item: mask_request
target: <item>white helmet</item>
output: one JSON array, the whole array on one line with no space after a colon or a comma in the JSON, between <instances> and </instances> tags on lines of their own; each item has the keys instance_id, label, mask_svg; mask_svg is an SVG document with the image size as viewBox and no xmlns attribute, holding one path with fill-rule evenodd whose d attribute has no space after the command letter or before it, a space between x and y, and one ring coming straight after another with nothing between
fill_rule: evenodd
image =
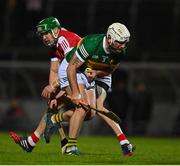
<instances>
[{"instance_id":1,"label":"white helmet","mask_svg":"<svg viewBox=\"0 0 180 166\"><path fill-rule=\"evenodd\" d=\"M126 28L126 26L120 23L115 23L111 24L108 28L107 33L107 37L110 36L112 40L112 43L114 43L114 41L123 42L129 42L130 34L129 30Z\"/></svg>"}]
</instances>

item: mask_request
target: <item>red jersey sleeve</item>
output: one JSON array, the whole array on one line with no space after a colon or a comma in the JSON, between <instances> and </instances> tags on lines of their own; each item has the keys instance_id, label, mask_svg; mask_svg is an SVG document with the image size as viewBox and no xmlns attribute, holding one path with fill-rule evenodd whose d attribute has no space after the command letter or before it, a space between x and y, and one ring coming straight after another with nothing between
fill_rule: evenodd
<instances>
[{"instance_id":1,"label":"red jersey sleeve","mask_svg":"<svg viewBox=\"0 0 180 166\"><path fill-rule=\"evenodd\" d=\"M52 50L51 56L51 60L55 60L60 59L60 61L62 61L67 53L81 40L81 36L80 38L78 35L63 28L62 28L59 34L58 40L56 45L56 49Z\"/></svg>"}]
</instances>

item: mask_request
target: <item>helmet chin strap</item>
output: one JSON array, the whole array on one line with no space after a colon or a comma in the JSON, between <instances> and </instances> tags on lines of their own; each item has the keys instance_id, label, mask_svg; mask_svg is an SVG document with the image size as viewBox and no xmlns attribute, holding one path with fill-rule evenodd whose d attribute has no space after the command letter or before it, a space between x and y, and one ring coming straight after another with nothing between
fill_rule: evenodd
<instances>
[{"instance_id":1,"label":"helmet chin strap","mask_svg":"<svg viewBox=\"0 0 180 166\"><path fill-rule=\"evenodd\" d=\"M49 42L48 46L53 47L56 43L58 36L59 31L58 30L56 34L53 30L52 28L51 33L54 40L50 43Z\"/></svg>"},{"instance_id":2,"label":"helmet chin strap","mask_svg":"<svg viewBox=\"0 0 180 166\"><path fill-rule=\"evenodd\" d=\"M122 52L122 49L118 49L113 47L113 42L114 42L112 38L110 36L108 39L109 51L113 53L118 54Z\"/></svg>"},{"instance_id":3,"label":"helmet chin strap","mask_svg":"<svg viewBox=\"0 0 180 166\"><path fill-rule=\"evenodd\" d=\"M54 38L57 39L58 37L59 30L58 29L56 34L53 29L51 29L51 33Z\"/></svg>"},{"instance_id":4,"label":"helmet chin strap","mask_svg":"<svg viewBox=\"0 0 180 166\"><path fill-rule=\"evenodd\" d=\"M109 48L110 52L117 54L121 53L122 51L122 49L118 49L113 47L112 45L113 45L112 41L110 45L109 43Z\"/></svg>"}]
</instances>

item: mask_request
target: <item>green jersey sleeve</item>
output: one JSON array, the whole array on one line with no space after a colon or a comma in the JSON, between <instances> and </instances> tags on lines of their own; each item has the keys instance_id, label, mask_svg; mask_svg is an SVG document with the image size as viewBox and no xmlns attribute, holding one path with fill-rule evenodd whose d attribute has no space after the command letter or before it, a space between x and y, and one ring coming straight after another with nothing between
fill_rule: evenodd
<instances>
[{"instance_id":1,"label":"green jersey sleeve","mask_svg":"<svg viewBox=\"0 0 180 166\"><path fill-rule=\"evenodd\" d=\"M83 62L91 58L95 53L98 48L100 43L102 42L104 35L102 34L97 34L93 35L89 35L84 38L78 47L76 51L76 56Z\"/></svg>"}]
</instances>

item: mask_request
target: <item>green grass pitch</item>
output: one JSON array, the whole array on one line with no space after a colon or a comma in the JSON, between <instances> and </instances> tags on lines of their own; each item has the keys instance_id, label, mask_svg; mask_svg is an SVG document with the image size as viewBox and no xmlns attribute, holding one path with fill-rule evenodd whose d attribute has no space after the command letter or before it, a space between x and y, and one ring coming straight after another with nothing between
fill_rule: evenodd
<instances>
[{"instance_id":1,"label":"green grass pitch","mask_svg":"<svg viewBox=\"0 0 180 166\"><path fill-rule=\"evenodd\" d=\"M134 156L130 157L124 157L122 156L120 147L115 137L107 136L80 136L78 142L79 148L81 152L81 155L77 157L75 156L65 156L61 155L59 140L58 136L53 136L50 144L46 144L42 139L32 153L27 153L22 151L17 144L14 143L9 136L8 133L4 133L0 132L0 164L7 165L29 165L33 164L38 165L96 165L147 165L151 164L156 165L180 165L180 139L176 138L162 138L130 137L129 140L137 146Z\"/></svg>"}]
</instances>

